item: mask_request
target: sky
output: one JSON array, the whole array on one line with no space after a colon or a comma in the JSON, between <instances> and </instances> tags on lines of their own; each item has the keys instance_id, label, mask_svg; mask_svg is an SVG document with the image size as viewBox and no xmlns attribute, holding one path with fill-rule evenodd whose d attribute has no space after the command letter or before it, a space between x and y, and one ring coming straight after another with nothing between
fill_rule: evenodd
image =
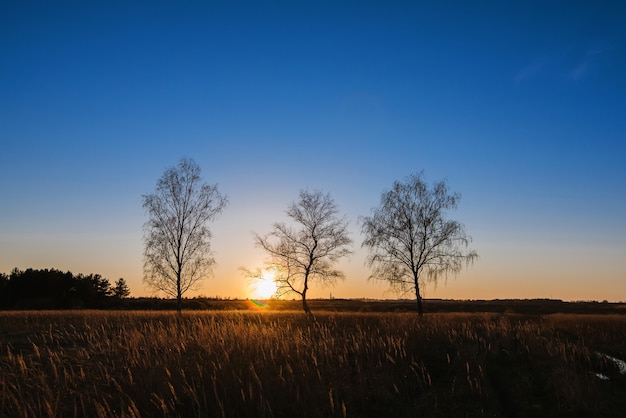
<instances>
[{"instance_id":1,"label":"sky","mask_svg":"<svg viewBox=\"0 0 626 418\"><path fill-rule=\"evenodd\" d=\"M358 220L377 206L382 192L412 173L423 172L427 182L446 180L451 191L461 193L460 207L448 216L463 223L480 258L457 276L424 289L426 298L482 299L527 298L626 301L626 3L619 1L385 1L176 1L46 2L7 0L0 2L0 272L8 273L14 268L54 268L79 274L98 273L112 281L124 277L134 297L156 295L143 284L143 195L153 192L159 177L182 157L192 158L201 168L203 178L228 196L230 205L211 226L216 269L196 295L236 298L255 297L241 269L259 267L265 256L254 244L253 233L267 234L274 222L288 221L285 211L303 189L329 192L349 221L354 253L338 265L347 278L330 289L312 285L309 297L395 298L384 283L370 281Z\"/></svg>"}]
</instances>

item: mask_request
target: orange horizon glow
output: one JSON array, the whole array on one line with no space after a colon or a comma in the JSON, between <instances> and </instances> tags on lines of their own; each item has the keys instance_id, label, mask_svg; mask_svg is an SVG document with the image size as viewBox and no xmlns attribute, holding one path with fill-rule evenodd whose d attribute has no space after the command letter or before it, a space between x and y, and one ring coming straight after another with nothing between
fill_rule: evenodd
<instances>
[{"instance_id":1,"label":"orange horizon glow","mask_svg":"<svg viewBox=\"0 0 626 418\"><path fill-rule=\"evenodd\" d=\"M272 298L276 294L277 286L275 277L275 273L267 269L263 269L260 277L252 279L249 285L249 289L250 293L249 298L256 299L264 300Z\"/></svg>"}]
</instances>

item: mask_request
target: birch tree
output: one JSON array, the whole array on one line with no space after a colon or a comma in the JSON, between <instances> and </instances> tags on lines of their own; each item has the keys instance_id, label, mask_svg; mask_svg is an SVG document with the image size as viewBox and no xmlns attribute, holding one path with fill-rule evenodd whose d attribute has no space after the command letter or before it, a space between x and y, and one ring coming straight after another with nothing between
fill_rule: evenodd
<instances>
[{"instance_id":1,"label":"birch tree","mask_svg":"<svg viewBox=\"0 0 626 418\"><path fill-rule=\"evenodd\" d=\"M299 200L289 207L286 213L293 222L289 225L282 223L275 223L271 232L263 236L255 234L255 243L268 254L267 268L272 270L277 287L277 292L279 296L291 293L299 295L302 300L304 313L312 314L307 302L307 292L314 281L326 286L335 284L338 279L343 279L345 274L334 267L341 258L351 253L349 246L352 242L347 231L348 222L339 216L339 209L330 195L319 192L300 191Z\"/></svg>"},{"instance_id":2,"label":"birch tree","mask_svg":"<svg viewBox=\"0 0 626 418\"><path fill-rule=\"evenodd\" d=\"M369 250L367 262L372 269L371 279L387 281L392 289L402 292L414 292L417 302L419 315L423 315L423 309L421 289L429 282L435 282L452 274L458 274L464 266L471 264L478 256L475 251L468 249L471 239L466 233L464 225L456 221L447 219L447 211L457 208L460 198L459 194L449 192L445 181L435 182L431 189L424 181L421 174L409 176L405 182L394 182L392 189L382 193L379 206L373 209L371 216L361 218L362 232L365 237L362 246Z\"/></svg>"},{"instance_id":3,"label":"birch tree","mask_svg":"<svg viewBox=\"0 0 626 418\"><path fill-rule=\"evenodd\" d=\"M223 210L227 204L227 198L219 192L217 186L201 182L199 166L192 159L182 158L177 166L167 169L158 181L154 193L143 196L143 205L149 218L144 225L144 282L150 287L177 299L177 309L179 313L182 308L182 297L188 290L196 289L200 281L210 274L215 263L211 248L211 232L208 226Z\"/></svg>"}]
</instances>

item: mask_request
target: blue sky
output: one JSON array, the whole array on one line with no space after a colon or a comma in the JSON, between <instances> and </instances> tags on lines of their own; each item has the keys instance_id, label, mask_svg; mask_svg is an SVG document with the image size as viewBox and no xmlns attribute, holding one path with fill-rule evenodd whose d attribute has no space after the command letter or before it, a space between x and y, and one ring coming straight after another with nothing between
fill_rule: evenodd
<instances>
[{"instance_id":1,"label":"blue sky","mask_svg":"<svg viewBox=\"0 0 626 418\"><path fill-rule=\"evenodd\" d=\"M355 253L341 265L348 278L333 289L312 289L317 296L360 297L392 297L382 284L368 282L357 218L366 215L393 181L423 170L428 181L447 179L450 188L463 196L459 210L450 215L464 223L481 260L456 278L426 289L426 297L483 298L550 297L566 299L626 300L626 6L621 2L384 2L41 2L3 1L0 12L0 270L53 267L78 273L99 273L112 280L125 277L134 295L151 294L142 284L142 194L150 193L163 171L184 156L195 159L208 182L217 183L232 203L213 226L217 269L200 294L247 298L250 287L237 268L256 266L264 256L254 248L251 231L268 233L272 222L285 220L284 210L303 188L329 191L351 221Z\"/></svg>"}]
</instances>

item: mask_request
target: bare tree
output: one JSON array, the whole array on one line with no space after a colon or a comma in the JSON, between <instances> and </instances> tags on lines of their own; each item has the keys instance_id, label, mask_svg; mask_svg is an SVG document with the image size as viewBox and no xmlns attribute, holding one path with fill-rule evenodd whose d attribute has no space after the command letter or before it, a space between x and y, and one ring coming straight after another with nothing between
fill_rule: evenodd
<instances>
[{"instance_id":1,"label":"bare tree","mask_svg":"<svg viewBox=\"0 0 626 418\"><path fill-rule=\"evenodd\" d=\"M266 251L268 255L266 266L274 273L278 297L291 293L301 296L304 312L311 315L307 302L307 292L312 281L318 281L323 285L334 285L337 279L344 279L344 274L333 267L338 260L352 252L348 247L352 242L347 231L348 222L343 218L338 218L339 210L331 196L318 191L313 192L301 191L297 202L292 203L286 213L298 226L294 227L281 223L273 223L273 231L265 236L255 235L255 244ZM259 277L259 270L248 275Z\"/></svg>"},{"instance_id":2,"label":"bare tree","mask_svg":"<svg viewBox=\"0 0 626 418\"><path fill-rule=\"evenodd\" d=\"M451 209L456 209L460 198L459 194L450 194L445 181L436 182L431 189L422 179L422 174L409 176L405 183L394 182L393 188L381 195L380 206L372 210L372 216L361 218L362 232L365 237L362 246L369 249L368 264L374 269L370 278L386 281L391 285L392 289L404 292L414 291L417 301L419 315L423 314L422 299L420 289L428 282L436 283L439 278L447 278L449 273L458 274L463 266L471 264L478 256L476 252L467 248L472 238L466 235L464 226L458 222L446 219L446 212Z\"/></svg>"},{"instance_id":3,"label":"bare tree","mask_svg":"<svg viewBox=\"0 0 626 418\"><path fill-rule=\"evenodd\" d=\"M188 290L196 288L200 280L209 274L215 262L210 245L211 233L207 224L222 212L227 203L227 198L219 193L217 185L201 184L200 169L192 159L182 158L177 166L167 169L158 181L154 194L143 195L143 206L146 210L149 218L144 227L144 282L153 288L177 299L177 311L181 311L183 294Z\"/></svg>"}]
</instances>

